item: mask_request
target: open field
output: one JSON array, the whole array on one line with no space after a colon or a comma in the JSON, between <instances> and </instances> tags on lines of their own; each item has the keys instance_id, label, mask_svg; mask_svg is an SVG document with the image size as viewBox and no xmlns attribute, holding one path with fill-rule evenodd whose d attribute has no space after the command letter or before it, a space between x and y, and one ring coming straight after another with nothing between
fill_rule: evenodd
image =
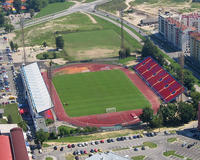
<instances>
[{"instance_id":1,"label":"open field","mask_svg":"<svg viewBox=\"0 0 200 160\"><path fill-rule=\"evenodd\" d=\"M137 5L145 3L152 4L160 3L161 5L161 3L172 4L172 3L175 4L180 4L189 2L189 0L135 0L130 3L133 5Z\"/></svg>"},{"instance_id":2,"label":"open field","mask_svg":"<svg viewBox=\"0 0 200 160\"><path fill-rule=\"evenodd\" d=\"M74 5L74 2L59 2L55 3L52 3L48 4L45 8L42 8L40 12L34 17L37 18L51 14L67 9L73 5Z\"/></svg>"},{"instance_id":3,"label":"open field","mask_svg":"<svg viewBox=\"0 0 200 160\"><path fill-rule=\"evenodd\" d=\"M124 0L113 0L111 1L106 3L98 6L98 8L109 12L116 13L117 11L126 9L128 6L126 5Z\"/></svg>"},{"instance_id":4,"label":"open field","mask_svg":"<svg viewBox=\"0 0 200 160\"><path fill-rule=\"evenodd\" d=\"M22 119L18 111L18 109L17 104L9 104L4 106L2 104L0 107L1 108L5 109L4 110L4 114L3 115L7 117L8 117L9 114L12 118L12 122L15 123L19 123ZM0 118L0 123L6 123L6 121L5 121L1 119Z\"/></svg>"},{"instance_id":5,"label":"open field","mask_svg":"<svg viewBox=\"0 0 200 160\"><path fill-rule=\"evenodd\" d=\"M53 82L62 102L66 112L69 116L74 117L90 115L97 114L106 113L106 108L115 107L117 112L119 111L132 110L143 108L150 105L146 99L136 87L132 83L129 79L122 71L118 70L112 70L108 71L103 71L83 73L76 74L72 74L58 75L53 77Z\"/></svg>"},{"instance_id":6,"label":"open field","mask_svg":"<svg viewBox=\"0 0 200 160\"><path fill-rule=\"evenodd\" d=\"M49 46L55 48L55 36L62 35L65 41L65 45L64 49L67 54L67 56L63 54L60 56L56 56L59 58L63 58L71 60L81 60L95 58L109 57L118 56L118 51L120 47L120 28L98 17L94 16L88 17L88 15L79 13L75 13L68 16L63 17L43 24L41 24L25 29L26 46L32 46L41 45L45 40ZM125 32L124 34L125 40L125 45L131 49L132 51L136 51L141 50L141 46L135 39L131 38L129 34ZM16 32L16 36L15 41L20 41L20 32ZM51 57L52 53L48 53ZM37 57L43 57L41 55ZM91 17L94 19L92 21ZM96 24L94 21L95 18Z\"/></svg>"}]
</instances>

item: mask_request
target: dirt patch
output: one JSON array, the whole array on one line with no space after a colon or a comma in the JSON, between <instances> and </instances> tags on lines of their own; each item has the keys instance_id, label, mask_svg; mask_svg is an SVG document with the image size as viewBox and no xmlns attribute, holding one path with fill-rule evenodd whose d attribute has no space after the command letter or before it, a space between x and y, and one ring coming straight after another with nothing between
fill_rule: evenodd
<instances>
[{"instance_id":1,"label":"dirt patch","mask_svg":"<svg viewBox=\"0 0 200 160\"><path fill-rule=\"evenodd\" d=\"M83 14L87 15L92 22L93 24L97 24L97 21L89 14L85 12L80 12Z\"/></svg>"},{"instance_id":2,"label":"dirt patch","mask_svg":"<svg viewBox=\"0 0 200 160\"><path fill-rule=\"evenodd\" d=\"M39 46L36 46L32 47L25 47L26 55L26 61L28 62L32 62L39 61L36 57L36 55L41 53L46 52L50 49L54 49L51 47L42 48ZM23 60L23 49L21 46L18 50L20 51L16 52L12 55L13 59L14 62L17 63L21 63Z\"/></svg>"},{"instance_id":3,"label":"dirt patch","mask_svg":"<svg viewBox=\"0 0 200 160\"><path fill-rule=\"evenodd\" d=\"M101 49L97 48L99 49L84 50L78 51L77 55L77 59L78 58L82 59L83 57L86 58L91 58L89 59L93 58L97 58L97 57L99 58L108 57L108 55L113 55L113 52L116 50L110 49Z\"/></svg>"},{"instance_id":4,"label":"dirt patch","mask_svg":"<svg viewBox=\"0 0 200 160\"><path fill-rule=\"evenodd\" d=\"M89 67L66 67L68 68L64 68L61 70L60 71L58 74L60 75L65 74L72 74L84 72L89 72L91 71L87 68Z\"/></svg>"}]
</instances>

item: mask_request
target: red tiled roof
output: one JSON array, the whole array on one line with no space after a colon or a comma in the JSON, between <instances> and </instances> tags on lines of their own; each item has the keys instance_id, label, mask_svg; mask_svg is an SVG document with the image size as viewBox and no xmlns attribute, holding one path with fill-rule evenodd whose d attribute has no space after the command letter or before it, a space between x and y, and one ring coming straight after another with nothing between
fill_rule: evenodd
<instances>
[{"instance_id":1,"label":"red tiled roof","mask_svg":"<svg viewBox=\"0 0 200 160\"><path fill-rule=\"evenodd\" d=\"M0 135L0 159L3 160L12 160L12 154L10 144L9 137L8 136Z\"/></svg>"},{"instance_id":2,"label":"red tiled roof","mask_svg":"<svg viewBox=\"0 0 200 160\"><path fill-rule=\"evenodd\" d=\"M15 160L29 160L28 154L25 144L23 133L21 128L14 128L10 130L10 135L13 152L13 155Z\"/></svg>"}]
</instances>

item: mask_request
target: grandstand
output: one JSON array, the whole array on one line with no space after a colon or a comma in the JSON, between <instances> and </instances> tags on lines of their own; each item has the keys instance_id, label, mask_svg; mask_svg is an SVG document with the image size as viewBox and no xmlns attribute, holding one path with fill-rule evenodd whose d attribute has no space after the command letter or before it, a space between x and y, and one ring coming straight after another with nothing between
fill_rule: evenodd
<instances>
[{"instance_id":1,"label":"grandstand","mask_svg":"<svg viewBox=\"0 0 200 160\"><path fill-rule=\"evenodd\" d=\"M167 103L173 100L178 96L185 91L185 88L178 82L166 71L152 58L150 57L148 57L146 58L135 66L134 67L135 70L138 75L144 80L146 84L152 88L154 92L160 96L163 101Z\"/></svg>"}]
</instances>

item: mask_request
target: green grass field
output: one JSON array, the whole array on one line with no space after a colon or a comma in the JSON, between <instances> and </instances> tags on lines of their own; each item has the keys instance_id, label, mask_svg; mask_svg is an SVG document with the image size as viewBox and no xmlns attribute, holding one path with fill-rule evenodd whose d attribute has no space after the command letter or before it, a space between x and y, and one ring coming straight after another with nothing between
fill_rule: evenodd
<instances>
[{"instance_id":1,"label":"green grass field","mask_svg":"<svg viewBox=\"0 0 200 160\"><path fill-rule=\"evenodd\" d=\"M67 105L63 105L67 114L72 117L76 117L81 116L97 114L106 113L106 108L116 107L116 111L121 111L139 109L148 106L150 107L150 103L147 100L126 75L120 70L112 70L108 71L103 71L83 73L73 74L57 75L53 77L53 82L63 104L69 104Z\"/></svg>"},{"instance_id":2,"label":"green grass field","mask_svg":"<svg viewBox=\"0 0 200 160\"><path fill-rule=\"evenodd\" d=\"M80 60L100 58L118 56L118 52L120 48L120 28L109 22L98 17L91 15L96 21L98 23L93 23L90 18L86 15L81 13L76 13L48 22L31 27L25 29L25 35L26 43L25 41L26 46L30 46L41 45L45 40L48 45L55 48L55 36L62 35L65 41L64 49L68 55L62 54L57 54L57 58L64 58L68 60ZM134 39L126 32L124 32L125 46L130 48L134 52L140 51L142 47L139 42ZM16 34L15 43L16 41L20 47L21 45L21 32L16 30ZM52 57L52 53L49 51L49 57ZM43 57L42 54L36 57L40 58ZM55 32L60 34L54 34Z\"/></svg>"},{"instance_id":3,"label":"green grass field","mask_svg":"<svg viewBox=\"0 0 200 160\"><path fill-rule=\"evenodd\" d=\"M20 115L18 111L18 107L17 104L10 104L3 106L1 104L0 108L3 108L4 110L4 114L3 115L8 117L8 115L11 115L12 119L12 122L15 123L20 123L18 122L22 121L21 115ZM0 123L8 123L2 119L0 119Z\"/></svg>"},{"instance_id":4,"label":"green grass field","mask_svg":"<svg viewBox=\"0 0 200 160\"><path fill-rule=\"evenodd\" d=\"M67 9L73 5L74 5L74 2L56 2L58 3L53 3L49 4L44 8L42 8L40 12L34 17L37 18L51 14Z\"/></svg>"}]
</instances>

